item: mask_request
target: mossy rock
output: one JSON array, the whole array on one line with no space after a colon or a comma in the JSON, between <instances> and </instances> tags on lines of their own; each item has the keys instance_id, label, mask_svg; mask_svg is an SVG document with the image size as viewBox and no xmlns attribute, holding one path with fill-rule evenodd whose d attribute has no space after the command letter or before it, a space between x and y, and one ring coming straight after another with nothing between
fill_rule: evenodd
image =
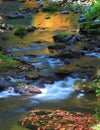
<instances>
[{"instance_id":1,"label":"mossy rock","mask_svg":"<svg viewBox=\"0 0 100 130\"><path fill-rule=\"evenodd\" d=\"M95 22L91 23L91 28L100 28L100 23L96 23Z\"/></svg>"},{"instance_id":2,"label":"mossy rock","mask_svg":"<svg viewBox=\"0 0 100 130\"><path fill-rule=\"evenodd\" d=\"M99 78L95 78L95 79L84 82L78 82L74 84L74 87L76 91L81 92L94 92L97 90L95 89L100 89L100 79Z\"/></svg>"},{"instance_id":3,"label":"mossy rock","mask_svg":"<svg viewBox=\"0 0 100 130\"><path fill-rule=\"evenodd\" d=\"M60 69L57 70L57 74L58 72L61 73L65 74L68 73L66 74L75 73L79 73L81 77L83 77L87 75L89 77L93 76L95 74L97 67L98 65L99 67L100 61L100 60L94 57L82 56L80 58L72 60L71 61L69 64L66 64L58 68Z\"/></svg>"},{"instance_id":4,"label":"mossy rock","mask_svg":"<svg viewBox=\"0 0 100 130\"><path fill-rule=\"evenodd\" d=\"M100 32L98 29L89 29L88 28L87 33L95 35L98 34L99 36Z\"/></svg>"},{"instance_id":5,"label":"mossy rock","mask_svg":"<svg viewBox=\"0 0 100 130\"><path fill-rule=\"evenodd\" d=\"M76 91L81 92L85 92L83 93L90 92L95 92L96 86L91 82L93 81L88 81L86 82L79 82L74 84L74 87Z\"/></svg>"},{"instance_id":6,"label":"mossy rock","mask_svg":"<svg viewBox=\"0 0 100 130\"><path fill-rule=\"evenodd\" d=\"M31 73L27 73L27 75L25 77L26 79L31 80L35 80L39 78L39 74L36 72L29 72Z\"/></svg>"},{"instance_id":7,"label":"mossy rock","mask_svg":"<svg viewBox=\"0 0 100 130\"><path fill-rule=\"evenodd\" d=\"M90 22L83 22L85 23L81 23L80 26L80 32L84 32L90 34L96 35L100 34L100 23Z\"/></svg>"},{"instance_id":8,"label":"mossy rock","mask_svg":"<svg viewBox=\"0 0 100 130\"><path fill-rule=\"evenodd\" d=\"M14 34L21 37L25 36L28 32L27 31L25 27L19 27L19 28L15 30Z\"/></svg>"},{"instance_id":9,"label":"mossy rock","mask_svg":"<svg viewBox=\"0 0 100 130\"><path fill-rule=\"evenodd\" d=\"M56 50L64 49L66 45L67 44L62 44L64 43L60 44L57 44L52 46L48 46L48 49L58 49Z\"/></svg>"}]
</instances>

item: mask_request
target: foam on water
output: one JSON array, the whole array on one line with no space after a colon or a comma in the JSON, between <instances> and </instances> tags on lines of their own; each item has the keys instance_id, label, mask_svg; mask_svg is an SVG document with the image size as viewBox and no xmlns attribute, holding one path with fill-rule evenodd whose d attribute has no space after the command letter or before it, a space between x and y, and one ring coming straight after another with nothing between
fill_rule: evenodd
<instances>
[{"instance_id":1,"label":"foam on water","mask_svg":"<svg viewBox=\"0 0 100 130\"><path fill-rule=\"evenodd\" d=\"M0 92L0 98L5 98L11 96L19 96L20 94L14 92L14 88L10 87L9 89L4 91Z\"/></svg>"},{"instance_id":2,"label":"foam on water","mask_svg":"<svg viewBox=\"0 0 100 130\"><path fill-rule=\"evenodd\" d=\"M45 84L45 88L40 89L42 93L35 96L33 98L44 101L48 101L61 100L65 99L70 96L71 93L75 91L74 90L73 86L76 81L81 80L78 78L74 78L68 77L68 78L62 81L56 81L52 84Z\"/></svg>"},{"instance_id":3,"label":"foam on water","mask_svg":"<svg viewBox=\"0 0 100 130\"><path fill-rule=\"evenodd\" d=\"M100 58L100 53L94 52L90 52L85 54L87 56L91 56L95 57Z\"/></svg>"},{"instance_id":4,"label":"foam on water","mask_svg":"<svg viewBox=\"0 0 100 130\"><path fill-rule=\"evenodd\" d=\"M54 65L59 66L63 65L63 63L60 59L50 58L49 60L48 58L48 63L49 63L51 67L55 67L56 66Z\"/></svg>"},{"instance_id":5,"label":"foam on water","mask_svg":"<svg viewBox=\"0 0 100 130\"><path fill-rule=\"evenodd\" d=\"M31 64L35 66L39 66L43 65L44 67L45 64L53 68L55 68L55 66L58 67L56 66L60 66L64 64L60 59L53 58L43 57L39 57L41 58L40 62L34 62Z\"/></svg>"}]
</instances>

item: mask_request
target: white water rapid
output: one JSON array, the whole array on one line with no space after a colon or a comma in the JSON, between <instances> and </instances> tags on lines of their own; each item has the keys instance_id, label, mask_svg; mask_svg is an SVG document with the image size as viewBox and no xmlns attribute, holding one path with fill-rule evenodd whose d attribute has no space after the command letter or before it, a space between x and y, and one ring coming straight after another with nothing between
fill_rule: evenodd
<instances>
[{"instance_id":1,"label":"white water rapid","mask_svg":"<svg viewBox=\"0 0 100 130\"><path fill-rule=\"evenodd\" d=\"M74 87L73 87L75 82L79 81L79 80L83 81L86 79L82 79L69 77L64 80L60 81L56 81L52 84L45 84L45 88L39 89L43 92L42 93L35 96L33 98L44 101L56 101L54 100L58 101L56 100L62 100L68 98L73 91L74 93Z\"/></svg>"},{"instance_id":2,"label":"white water rapid","mask_svg":"<svg viewBox=\"0 0 100 130\"><path fill-rule=\"evenodd\" d=\"M13 87L9 87L7 90L0 92L0 98L5 98L11 96L21 96L19 95L21 94L17 93L14 92L14 88Z\"/></svg>"}]
</instances>

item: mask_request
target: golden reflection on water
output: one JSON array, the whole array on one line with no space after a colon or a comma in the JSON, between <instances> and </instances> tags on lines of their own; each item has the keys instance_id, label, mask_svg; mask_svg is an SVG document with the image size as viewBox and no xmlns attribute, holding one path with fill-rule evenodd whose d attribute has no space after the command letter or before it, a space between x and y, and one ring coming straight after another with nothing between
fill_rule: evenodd
<instances>
[{"instance_id":1,"label":"golden reflection on water","mask_svg":"<svg viewBox=\"0 0 100 130\"><path fill-rule=\"evenodd\" d=\"M71 25L70 19L70 15L63 15L59 13L53 14L52 15L48 13L47 15L47 13L39 12L38 15L36 13L33 17L32 25L33 23L33 25L41 28L45 27L43 28L52 28L52 30L60 29L58 28L60 27L70 27ZM46 17L51 17L48 19L46 19Z\"/></svg>"},{"instance_id":2,"label":"golden reflection on water","mask_svg":"<svg viewBox=\"0 0 100 130\"><path fill-rule=\"evenodd\" d=\"M68 14L64 15L60 14L60 12L54 13L56 14L52 14L41 12L34 14L32 18L32 22L31 25L35 26L39 29L37 30L36 31L32 33L27 36L26 35L26 39L32 39L34 41L38 41L38 40L42 41L53 42L52 36L60 32L61 31L66 31L68 33L70 32L71 34L71 30L75 29L73 30L77 29L77 27L78 23L76 22L75 22L76 20L73 22L72 17L73 17L73 13L71 13L67 15ZM46 17L51 17L48 19L46 19ZM75 19L75 16L74 17Z\"/></svg>"}]
</instances>

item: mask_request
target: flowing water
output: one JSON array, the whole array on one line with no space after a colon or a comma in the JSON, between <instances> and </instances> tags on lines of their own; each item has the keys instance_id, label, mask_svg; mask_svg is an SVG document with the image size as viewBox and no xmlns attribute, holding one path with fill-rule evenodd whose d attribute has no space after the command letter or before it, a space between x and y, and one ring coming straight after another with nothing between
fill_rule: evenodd
<instances>
[{"instance_id":1,"label":"flowing water","mask_svg":"<svg viewBox=\"0 0 100 130\"><path fill-rule=\"evenodd\" d=\"M26 25L30 24L35 26L39 29L32 33L30 33L26 36L22 38L21 38L14 36L12 32L6 32L1 34L1 36L6 36L10 38L7 42L4 41L0 39L0 41L2 48L6 49L10 56L21 59L30 64L36 67L39 71L41 73L48 76L54 76L54 73L59 67L64 65L63 61L59 59L48 57L52 54L48 48L48 45L54 45L53 41L52 36L58 33L58 32L65 31L66 31L67 28L67 33L72 33L72 32L76 33L78 28L77 19L80 15L71 13L68 15L61 15L61 14L57 12L57 13L53 15L49 14L50 15L50 19L45 19L45 18L48 14L46 13L40 12L31 16L31 19L30 16L29 16L24 19L4 21L10 23L16 26L18 26L18 24L22 25L22 24ZM87 79L82 79L77 76L73 76L71 77L67 77L62 80L56 81L52 84L45 84L44 83L45 87L40 89L43 93L33 96L25 96L18 94L15 93L13 89L4 91L0 93L0 130L27 130L26 128L22 128L18 123L19 120L27 110L32 109L30 108L45 110L52 110L59 109L72 111L81 111L89 113L94 113L94 104L96 100L95 95L91 94L76 93L74 90L74 83L78 81L83 81ZM13 77L9 75L8 76L8 77L11 82L23 81L26 79L22 79L19 77ZM0 81L4 82L5 84L6 80L1 75L0 77ZM95 55L97 54L91 53L93 54L88 54L86 55L100 56L100 54ZM37 41L41 41L41 43L35 42ZM33 85L37 83L33 81ZM57 53L57 50L52 53ZM36 55L36 57L35 57L31 55ZM9 5L9 2L6 4ZM12 4L14 4L13 1Z\"/></svg>"}]
</instances>

